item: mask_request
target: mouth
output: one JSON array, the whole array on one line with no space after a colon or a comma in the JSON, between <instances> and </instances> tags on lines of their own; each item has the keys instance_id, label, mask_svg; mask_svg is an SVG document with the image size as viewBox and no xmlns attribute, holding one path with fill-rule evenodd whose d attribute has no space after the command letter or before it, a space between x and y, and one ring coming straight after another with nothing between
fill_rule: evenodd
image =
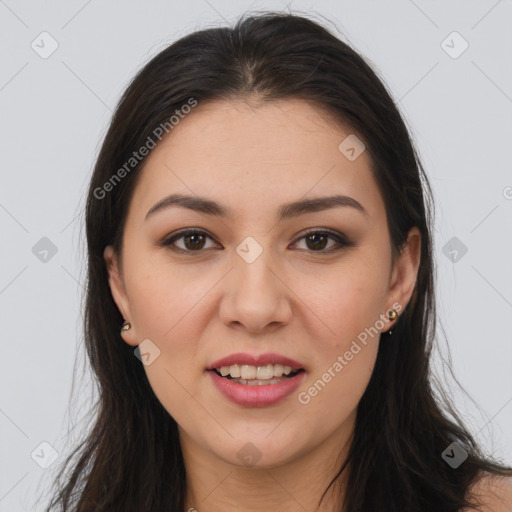
<instances>
[{"instance_id":1,"label":"mouth","mask_svg":"<svg viewBox=\"0 0 512 512\"><path fill-rule=\"evenodd\" d=\"M218 368L214 368L210 370L215 373L220 377L235 383L250 386L263 386L276 384L292 378L298 374L306 371L302 368L294 369L289 365L275 364L270 364L262 366L244 365L235 364L228 366L222 366Z\"/></svg>"},{"instance_id":2,"label":"mouth","mask_svg":"<svg viewBox=\"0 0 512 512\"><path fill-rule=\"evenodd\" d=\"M214 386L223 396L236 405L243 407L266 407L276 405L291 395L303 381L306 376L306 370L302 368L293 369L289 366L283 366L270 364L263 366L240 365L234 364L229 366L210 368L206 372L211 377L211 381Z\"/></svg>"},{"instance_id":3,"label":"mouth","mask_svg":"<svg viewBox=\"0 0 512 512\"><path fill-rule=\"evenodd\" d=\"M212 363L206 368L206 372L211 378L211 382L222 395L233 403L243 407L263 407L275 405L291 395L306 377L307 369L304 364L281 354L275 353L264 353L258 355L240 352L231 354Z\"/></svg>"}]
</instances>

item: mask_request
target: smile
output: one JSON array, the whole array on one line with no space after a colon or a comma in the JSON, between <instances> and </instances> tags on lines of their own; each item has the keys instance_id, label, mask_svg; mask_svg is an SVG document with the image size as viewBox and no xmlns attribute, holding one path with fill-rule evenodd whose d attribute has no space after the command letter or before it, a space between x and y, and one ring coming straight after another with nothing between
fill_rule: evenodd
<instances>
[{"instance_id":1,"label":"smile","mask_svg":"<svg viewBox=\"0 0 512 512\"><path fill-rule=\"evenodd\" d=\"M305 369L290 371L288 375L283 375L277 378L255 379L232 378L231 374L223 376L215 369L206 372L211 376L216 388L222 395L235 404L246 407L264 407L276 404L290 395L299 386L306 374ZM242 365L239 371L243 374L244 365ZM252 374L257 370L253 367Z\"/></svg>"},{"instance_id":2,"label":"smile","mask_svg":"<svg viewBox=\"0 0 512 512\"><path fill-rule=\"evenodd\" d=\"M228 366L222 366L214 370L221 376L242 384L251 385L257 385L274 384L282 381L282 380L294 375L299 370L293 371L291 366L279 364L269 364L262 366L257 366L242 364L236 364Z\"/></svg>"}]
</instances>

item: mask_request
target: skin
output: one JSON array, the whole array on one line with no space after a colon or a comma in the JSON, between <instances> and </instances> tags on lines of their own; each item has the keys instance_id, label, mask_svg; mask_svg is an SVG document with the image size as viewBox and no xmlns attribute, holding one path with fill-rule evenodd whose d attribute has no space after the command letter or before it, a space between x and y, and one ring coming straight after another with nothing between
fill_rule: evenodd
<instances>
[{"instance_id":1,"label":"skin","mask_svg":"<svg viewBox=\"0 0 512 512\"><path fill-rule=\"evenodd\" d=\"M477 500L480 504L480 508L466 508L461 512L510 512L512 509L512 477L499 477L488 474L483 474L470 488L468 493L472 498Z\"/></svg>"},{"instance_id":2,"label":"skin","mask_svg":"<svg viewBox=\"0 0 512 512\"><path fill-rule=\"evenodd\" d=\"M354 425L356 408L372 374L380 337L376 334L306 406L298 401L298 394L309 389L351 345L359 333L372 326L396 303L403 309L412 296L419 266L421 237L417 228L411 230L405 249L393 267L384 202L374 179L367 150L351 162L337 148L352 131L322 117L312 104L299 100L283 100L261 106L240 101L199 103L149 155L131 201L124 234L121 263L109 245L104 252L111 290L118 308L133 328L121 334L125 342L134 347L148 338L161 352L144 370L157 397L178 423L187 474L187 506L203 511L340 510L336 495L329 493L318 509L318 501L342 462ZM280 403L266 407L242 407L229 402L213 385L205 368L215 360L235 352L277 352L303 363L307 375L299 389ZM281 204L305 198L328 196L335 193L345 194L359 201L367 211L367 217L351 207L338 207L277 222L276 211ZM223 219L175 206L159 212L145 221L147 211L171 192L207 197L235 210L233 219ZM182 228L199 228L207 233L203 248L194 250L193 240L188 239L189 254L179 254L157 244ZM336 242L328 237L322 253L303 237L310 228L328 228L343 233L356 244L333 252ZM236 253L237 246L249 235L256 239L264 252L250 265ZM250 441L262 456L256 466L246 467L236 454ZM181 238L175 244L184 249L188 240ZM394 322L388 321L379 331L388 331ZM342 481L337 492L344 492Z\"/></svg>"}]
</instances>

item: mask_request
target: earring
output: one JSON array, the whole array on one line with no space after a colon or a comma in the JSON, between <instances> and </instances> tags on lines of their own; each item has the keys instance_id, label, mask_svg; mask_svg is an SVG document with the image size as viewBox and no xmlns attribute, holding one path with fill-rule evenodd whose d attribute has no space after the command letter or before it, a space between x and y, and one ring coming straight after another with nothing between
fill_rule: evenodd
<instances>
[{"instance_id":1,"label":"earring","mask_svg":"<svg viewBox=\"0 0 512 512\"><path fill-rule=\"evenodd\" d=\"M395 320L398 316L398 315L395 309L390 309L392 310L388 311L388 316L389 320ZM393 334L392 333L392 330L390 328L390 330L385 333L389 335Z\"/></svg>"},{"instance_id":2,"label":"earring","mask_svg":"<svg viewBox=\"0 0 512 512\"><path fill-rule=\"evenodd\" d=\"M394 320L396 319L398 315L395 309L392 309L388 312L388 316L389 320Z\"/></svg>"},{"instance_id":3,"label":"earring","mask_svg":"<svg viewBox=\"0 0 512 512\"><path fill-rule=\"evenodd\" d=\"M121 331L122 332L127 331L131 328L131 324L129 322L125 321L122 326Z\"/></svg>"}]
</instances>

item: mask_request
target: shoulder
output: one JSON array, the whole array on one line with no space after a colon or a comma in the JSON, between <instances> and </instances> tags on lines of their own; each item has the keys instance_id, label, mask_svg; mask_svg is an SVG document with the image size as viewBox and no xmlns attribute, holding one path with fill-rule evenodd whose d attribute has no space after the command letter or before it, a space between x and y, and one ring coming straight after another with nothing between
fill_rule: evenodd
<instances>
[{"instance_id":1,"label":"shoulder","mask_svg":"<svg viewBox=\"0 0 512 512\"><path fill-rule=\"evenodd\" d=\"M494 475L488 473L484 473L468 488L468 494L469 498L476 501L481 504L479 509L467 508L460 512L512 512L512 476L506 477Z\"/></svg>"}]
</instances>

